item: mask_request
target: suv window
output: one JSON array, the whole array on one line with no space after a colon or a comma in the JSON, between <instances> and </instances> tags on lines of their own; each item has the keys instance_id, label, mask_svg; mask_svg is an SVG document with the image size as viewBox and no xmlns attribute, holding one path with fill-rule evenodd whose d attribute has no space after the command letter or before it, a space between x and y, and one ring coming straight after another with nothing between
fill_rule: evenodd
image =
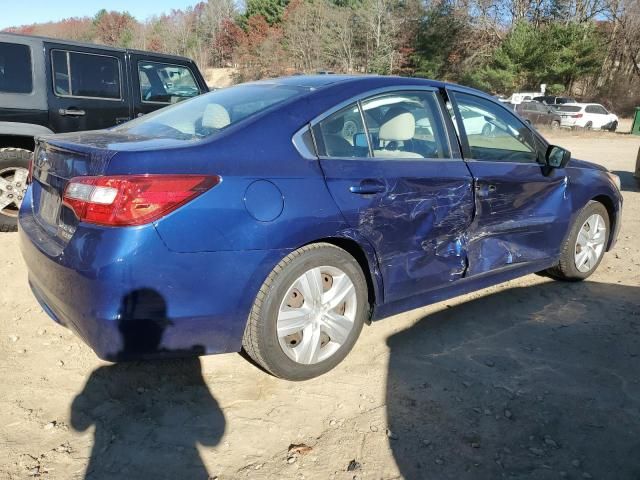
<instances>
[{"instance_id":1,"label":"suv window","mask_svg":"<svg viewBox=\"0 0 640 480\"><path fill-rule=\"evenodd\" d=\"M98 98L117 100L121 99L120 61L114 57L96 54L74 52L58 50L52 50L53 89L56 95L63 96Z\"/></svg>"},{"instance_id":2,"label":"suv window","mask_svg":"<svg viewBox=\"0 0 640 480\"><path fill-rule=\"evenodd\" d=\"M500 106L483 98L456 92L452 92L461 113L464 128L472 159L478 160L533 163L537 161L537 152L531 131L518 119ZM465 111L473 113L473 117L468 112L465 116Z\"/></svg>"},{"instance_id":3,"label":"suv window","mask_svg":"<svg viewBox=\"0 0 640 480\"><path fill-rule=\"evenodd\" d=\"M155 103L164 103L168 104L173 103L196 96L201 92L192 73L189 68L183 66L146 61L142 61L138 63L138 73L139 77L141 101Z\"/></svg>"},{"instance_id":4,"label":"suv window","mask_svg":"<svg viewBox=\"0 0 640 480\"><path fill-rule=\"evenodd\" d=\"M602 106L598 105L590 105L585 108L585 112L587 113L596 114L601 114L606 115L609 113Z\"/></svg>"},{"instance_id":5,"label":"suv window","mask_svg":"<svg viewBox=\"0 0 640 480\"><path fill-rule=\"evenodd\" d=\"M0 92L13 93L31 93L33 89L31 51L27 45L15 44L0 42Z\"/></svg>"}]
</instances>

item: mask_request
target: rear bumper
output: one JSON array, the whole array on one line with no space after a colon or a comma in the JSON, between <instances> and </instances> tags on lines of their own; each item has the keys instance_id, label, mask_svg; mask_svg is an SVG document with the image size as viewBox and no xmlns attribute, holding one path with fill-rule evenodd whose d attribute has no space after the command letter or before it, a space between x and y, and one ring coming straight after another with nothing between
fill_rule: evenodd
<instances>
[{"instance_id":1,"label":"rear bumper","mask_svg":"<svg viewBox=\"0 0 640 480\"><path fill-rule=\"evenodd\" d=\"M45 310L55 321L71 329L102 358L108 360L180 355L188 353L207 354L239 351L247 317L260 286L275 264L289 252L282 250L176 253L168 250L152 225L132 228L105 228L80 226L68 244L57 248L34 219L29 205L23 205L19 221L20 246L29 271L29 281L34 294Z\"/></svg>"}]
</instances>

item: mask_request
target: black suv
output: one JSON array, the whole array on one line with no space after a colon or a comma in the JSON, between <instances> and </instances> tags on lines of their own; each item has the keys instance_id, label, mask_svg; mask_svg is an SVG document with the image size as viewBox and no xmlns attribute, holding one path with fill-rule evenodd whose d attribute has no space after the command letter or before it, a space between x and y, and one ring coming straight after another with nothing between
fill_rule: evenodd
<instances>
[{"instance_id":1,"label":"black suv","mask_svg":"<svg viewBox=\"0 0 640 480\"><path fill-rule=\"evenodd\" d=\"M112 126L179 101L208 91L206 84L195 63L189 59L176 56L37 37L0 33L0 231L15 230L18 209L26 189L29 162L36 137L54 133L100 129Z\"/></svg>"}]
</instances>

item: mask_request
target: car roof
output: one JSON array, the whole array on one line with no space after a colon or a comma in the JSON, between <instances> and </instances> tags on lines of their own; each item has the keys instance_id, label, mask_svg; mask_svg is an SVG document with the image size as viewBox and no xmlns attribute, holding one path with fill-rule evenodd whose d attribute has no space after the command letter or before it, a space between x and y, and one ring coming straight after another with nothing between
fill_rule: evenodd
<instances>
[{"instance_id":1,"label":"car roof","mask_svg":"<svg viewBox=\"0 0 640 480\"><path fill-rule=\"evenodd\" d=\"M25 40L31 43L42 42L53 43L83 48L89 48L114 52L126 53L126 52L144 55L155 56L160 56L185 61L192 61L189 58L177 55L165 54L165 53L133 49L129 49L93 43L87 42L82 42L57 38L41 36L20 34L8 32L0 32L0 41L9 43L13 40L18 39Z\"/></svg>"}]
</instances>

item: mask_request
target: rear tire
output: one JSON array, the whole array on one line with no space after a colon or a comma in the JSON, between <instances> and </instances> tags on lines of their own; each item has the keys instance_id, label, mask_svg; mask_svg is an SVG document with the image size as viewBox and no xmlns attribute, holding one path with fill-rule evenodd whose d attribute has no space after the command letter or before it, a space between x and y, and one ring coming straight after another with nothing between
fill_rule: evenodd
<instances>
[{"instance_id":1,"label":"rear tire","mask_svg":"<svg viewBox=\"0 0 640 480\"><path fill-rule=\"evenodd\" d=\"M589 131L591 131L593 126L592 121L591 123L590 121L585 124L584 130Z\"/></svg>"},{"instance_id":2,"label":"rear tire","mask_svg":"<svg viewBox=\"0 0 640 480\"><path fill-rule=\"evenodd\" d=\"M555 279L569 281L581 281L590 276L598 267L604 255L609 238L610 230L610 221L608 212L604 205L596 201L590 201L579 214L563 246L559 262L557 266L547 270L547 274ZM596 241L585 241L594 232L600 232ZM600 218L605 225L601 225L600 221L595 222L591 220ZM594 254L588 259L587 258L592 250ZM584 260L590 261L588 266ZM603 242L597 245L601 241Z\"/></svg>"},{"instance_id":3,"label":"rear tire","mask_svg":"<svg viewBox=\"0 0 640 480\"><path fill-rule=\"evenodd\" d=\"M8 232L17 230L17 219L19 207L26 191L26 179L32 154L30 151L16 148L0 148L0 176L3 180L0 184L0 232Z\"/></svg>"},{"instance_id":4,"label":"rear tire","mask_svg":"<svg viewBox=\"0 0 640 480\"><path fill-rule=\"evenodd\" d=\"M243 348L254 361L274 376L293 381L306 380L323 374L335 367L347 356L358 338L368 311L368 293L366 280L358 262L344 250L329 243L318 243L305 246L287 255L271 272L260 289L250 312L243 339ZM332 298L341 301L343 293L345 300L332 309ZM314 299L314 291L318 293L323 305ZM314 352L306 355L310 343ZM314 285L323 288L313 290ZM341 294L336 297L331 297L337 292ZM320 278L320 283L313 282Z\"/></svg>"},{"instance_id":5,"label":"rear tire","mask_svg":"<svg viewBox=\"0 0 640 480\"><path fill-rule=\"evenodd\" d=\"M554 130L558 130L560 127L561 126L559 121L555 120L551 122L551 129Z\"/></svg>"},{"instance_id":6,"label":"rear tire","mask_svg":"<svg viewBox=\"0 0 640 480\"><path fill-rule=\"evenodd\" d=\"M618 122L616 121L614 121L609 129L610 132L616 132L618 126Z\"/></svg>"}]
</instances>

